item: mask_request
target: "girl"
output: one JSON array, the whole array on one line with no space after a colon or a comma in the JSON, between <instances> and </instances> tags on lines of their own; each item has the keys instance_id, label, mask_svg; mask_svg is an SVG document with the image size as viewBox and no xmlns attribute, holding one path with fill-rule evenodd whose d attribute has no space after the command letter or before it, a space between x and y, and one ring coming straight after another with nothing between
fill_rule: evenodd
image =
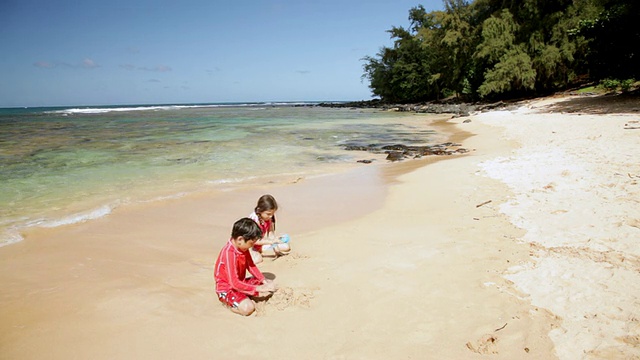
<instances>
[{"instance_id":1,"label":"girl","mask_svg":"<svg viewBox=\"0 0 640 360\"><path fill-rule=\"evenodd\" d=\"M290 251L290 245L280 240L282 237L276 240L275 233L275 228L276 222L275 213L278 209L277 203L274 197L270 195L263 195L258 200L257 205L254 210L255 211L248 216L257 223L262 231L263 235L262 239L258 240L250 250L252 258L255 264L262 262L262 255L264 250L272 250L276 258Z\"/></svg>"}]
</instances>

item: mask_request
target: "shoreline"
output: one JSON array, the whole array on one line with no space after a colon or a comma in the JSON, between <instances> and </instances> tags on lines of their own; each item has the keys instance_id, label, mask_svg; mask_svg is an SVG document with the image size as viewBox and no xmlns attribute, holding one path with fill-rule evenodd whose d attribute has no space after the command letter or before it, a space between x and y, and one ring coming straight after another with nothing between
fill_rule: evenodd
<instances>
[{"instance_id":1,"label":"shoreline","mask_svg":"<svg viewBox=\"0 0 640 360\"><path fill-rule=\"evenodd\" d=\"M153 165L158 154L138 157L139 169L132 172L135 164L127 162L125 166L115 166L114 171L106 171L106 166L99 161L92 162L82 170L86 176L78 175L70 168L68 179L59 174L48 178L44 174L48 168L43 167L41 172L34 171L29 181L7 182L6 187L8 194L5 200L6 209L0 229L0 247L21 241L23 230L35 227L54 227L90 221L108 215L116 209L141 202L147 203L186 196L195 193L212 193L262 185L266 183L282 183L342 172L360 165L355 163L359 156L363 156L363 161L383 161L386 154L367 152L348 151L342 142L349 142L348 138L365 141L369 135L371 143L385 139L399 139L390 141L414 141L419 138L426 143L435 143L443 135L433 133L427 125L412 114L395 114L390 112L320 109L302 111L300 123L288 134L305 144L295 148L276 140L269 148L270 161L260 161L248 166L246 162L250 158L241 150L238 155L229 155L217 161L218 151L205 152L206 146L214 146L205 141L183 145L174 154L171 140L159 165ZM326 117L332 119L326 127L336 129L337 135L326 137L322 126L315 130L303 120L315 113L319 117L308 120L313 123ZM365 125L352 136L345 135L350 122L374 125L369 128ZM399 133L396 137L385 133L375 135L377 127L389 127L390 134ZM95 172L102 175L112 173L126 180L120 181L110 176L89 175ZM408 138L398 138L413 130L417 134ZM181 165L181 161L165 159L184 159L195 157ZM332 149L324 149L329 142L334 142ZM105 130L98 126L96 137L100 139L99 132ZM39 184L39 188L32 190L30 184ZM146 180L131 182L137 176ZM39 142L26 140L20 142L26 144ZM37 145L25 145L25 148L37 148ZM99 139L96 144L87 146L101 147ZM292 115L285 111L284 119ZM76 163L82 163L85 159L79 158ZM176 130L176 136L180 136L180 130ZM335 140L326 141L327 137ZM27 162L27 167L34 165ZM139 145L131 143L134 148ZM231 154L236 151L226 151Z\"/></svg>"},{"instance_id":2,"label":"shoreline","mask_svg":"<svg viewBox=\"0 0 640 360\"><path fill-rule=\"evenodd\" d=\"M472 151L436 162L429 157L408 162L366 165L330 178L317 178L284 185L267 184L241 193L220 193L216 199L200 197L165 201L154 208L130 209L89 223L28 233L22 243L0 248L3 320L0 339L1 358L210 358L214 356L249 358L421 358L426 353L438 358L483 358L487 353L498 359L529 358L559 359L637 356L640 333L637 319L639 288L633 247L621 247L588 252L592 260L532 239L532 224L546 224L547 237L561 232L563 224L552 219L585 208L615 209L615 215L627 214L627 222L590 235L599 246L621 234L636 240L640 215L628 193L638 194L635 177L610 187L620 192L608 194L620 208L598 198L592 204L587 196L574 201L555 197L584 179L550 172L541 186L527 187L509 180L527 177L527 171L552 168L532 154L559 148L568 153L596 144L597 154L613 153L594 175L598 180L617 167L640 176L640 166L624 153L638 147L638 140L620 126L631 119L624 115L594 115L587 118L589 132L579 132L586 117L555 112L561 98L527 101L514 111L495 111L443 121L442 126L454 126L463 146ZM259 303L256 315L242 319L220 306L213 292L212 265L236 218L251 211L258 196L270 191L280 203L277 231L291 234L293 253L259 266L282 287L270 300ZM517 221L543 213L552 215L527 224ZM594 269L603 272L590 282L580 276ZM237 332L256 334L249 343L238 340ZM565 299L568 307L554 307L550 300ZM624 299L617 310L609 305L617 298ZM568 233L566 238L582 240L580 233ZM613 129L600 137L590 132ZM578 241L577 251L589 246ZM574 267L559 268L563 261ZM590 188L606 189L608 183ZM580 162L592 160L576 155Z\"/></svg>"}]
</instances>

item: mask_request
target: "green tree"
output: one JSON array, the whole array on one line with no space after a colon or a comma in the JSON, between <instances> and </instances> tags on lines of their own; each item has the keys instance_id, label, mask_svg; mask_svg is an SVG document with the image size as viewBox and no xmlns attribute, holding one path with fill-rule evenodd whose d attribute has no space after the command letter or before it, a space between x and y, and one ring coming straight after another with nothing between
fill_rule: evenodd
<instances>
[{"instance_id":1,"label":"green tree","mask_svg":"<svg viewBox=\"0 0 640 360\"><path fill-rule=\"evenodd\" d=\"M407 30L401 27L394 27L388 31L394 41L393 48L384 47L378 52L377 57L365 57L364 72L363 78L369 79L371 89L374 95L380 96L383 101L396 102L408 102L423 101L437 96L438 86L434 82L434 77L431 70L430 57L423 47L419 38L409 30L424 27L429 18L423 18L425 8L419 7L410 11L411 29Z\"/></svg>"},{"instance_id":2,"label":"green tree","mask_svg":"<svg viewBox=\"0 0 640 360\"><path fill-rule=\"evenodd\" d=\"M464 95L469 96L473 95L474 90L470 87L473 82L474 70L472 56L478 41L478 33L477 28L473 24L472 12L468 2L463 0L444 0L445 10L442 14L440 23L442 24L441 31L439 38L442 48L440 61L443 77L443 82L447 87L454 91L457 96Z\"/></svg>"},{"instance_id":3,"label":"green tree","mask_svg":"<svg viewBox=\"0 0 640 360\"><path fill-rule=\"evenodd\" d=\"M394 27L389 31L394 42L393 48L382 48L375 57L365 57L364 78L369 78L371 91L386 101L402 102L430 100L453 94L471 99L479 97L500 98L545 93L565 88L588 76L595 80L611 77L621 78L638 78L640 73L640 27L636 23L640 16L640 0L494 0L443 0L444 10L428 12L420 5L409 10L410 28Z\"/></svg>"},{"instance_id":4,"label":"green tree","mask_svg":"<svg viewBox=\"0 0 640 360\"><path fill-rule=\"evenodd\" d=\"M640 18L640 2L636 0L590 0L591 6L584 6L582 19L571 34L585 36L589 44L590 50L586 56L587 65L592 79L599 80L611 77L620 79L635 78L640 78L640 26L638 22Z\"/></svg>"},{"instance_id":5,"label":"green tree","mask_svg":"<svg viewBox=\"0 0 640 360\"><path fill-rule=\"evenodd\" d=\"M578 39L569 37L568 30L574 22L575 16L573 1L569 0L552 1L526 0L517 15L518 21L522 25L520 38L532 60L532 66L536 73L536 92L542 92L565 87L576 77L572 69L579 44L575 43Z\"/></svg>"},{"instance_id":6,"label":"green tree","mask_svg":"<svg viewBox=\"0 0 640 360\"><path fill-rule=\"evenodd\" d=\"M476 56L485 60L490 64L485 73L485 81L478 89L480 96L485 97L494 94L521 92L535 88L536 71L534 70L532 61L522 45L516 44L516 36L519 28L509 10L503 9L498 16L492 16L483 23L482 40L477 49Z\"/></svg>"}]
</instances>

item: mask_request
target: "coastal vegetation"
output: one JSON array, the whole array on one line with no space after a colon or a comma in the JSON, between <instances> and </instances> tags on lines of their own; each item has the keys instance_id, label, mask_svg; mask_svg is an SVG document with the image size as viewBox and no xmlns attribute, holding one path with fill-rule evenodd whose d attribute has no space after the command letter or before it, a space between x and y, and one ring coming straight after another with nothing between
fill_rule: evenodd
<instances>
[{"instance_id":1,"label":"coastal vegetation","mask_svg":"<svg viewBox=\"0 0 640 360\"><path fill-rule=\"evenodd\" d=\"M445 10L428 12L420 5L409 10L409 28L393 26L388 32L394 41L392 47L382 47L376 55L364 57L363 78L368 80L372 94L385 103L412 103L454 98L464 101L488 100L492 101L542 95L579 86L597 85L608 90L627 91L635 87L635 79L640 78L640 28L637 24L640 7L638 0L443 0Z\"/></svg>"}]
</instances>

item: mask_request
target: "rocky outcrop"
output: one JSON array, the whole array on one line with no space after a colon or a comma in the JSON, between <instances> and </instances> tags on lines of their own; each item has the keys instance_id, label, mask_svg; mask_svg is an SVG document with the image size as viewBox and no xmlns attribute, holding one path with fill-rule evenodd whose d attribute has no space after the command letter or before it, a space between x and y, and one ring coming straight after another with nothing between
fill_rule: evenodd
<instances>
[{"instance_id":1,"label":"rocky outcrop","mask_svg":"<svg viewBox=\"0 0 640 360\"><path fill-rule=\"evenodd\" d=\"M448 155L459 154L468 152L468 150L463 148L458 144L449 142L441 144L428 146L409 146L401 144L389 145L377 145L373 144L364 146L360 145L345 145L344 150L365 151L378 154L383 153L387 154L386 160L392 161L398 161L406 159L413 159L420 158L424 156L435 155Z\"/></svg>"},{"instance_id":2,"label":"rocky outcrop","mask_svg":"<svg viewBox=\"0 0 640 360\"><path fill-rule=\"evenodd\" d=\"M340 103L321 103L317 106L329 107L350 108L373 108L388 111L410 112L440 114L453 114L459 117L464 116L468 116L475 112L483 112L502 108L507 109L515 108L518 105L506 103L502 101L493 103L465 103L443 102L433 102L413 104L393 104L383 103L378 100L372 100L370 101L363 101Z\"/></svg>"}]
</instances>

